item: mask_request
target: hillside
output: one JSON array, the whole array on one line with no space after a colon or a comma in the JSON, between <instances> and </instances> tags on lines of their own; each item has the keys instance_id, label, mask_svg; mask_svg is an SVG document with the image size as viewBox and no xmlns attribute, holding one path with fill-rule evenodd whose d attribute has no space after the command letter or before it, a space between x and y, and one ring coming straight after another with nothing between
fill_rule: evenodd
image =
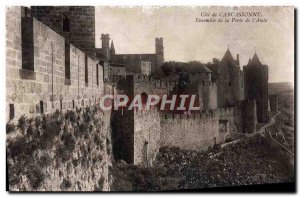
<instances>
[{"instance_id":1,"label":"hillside","mask_svg":"<svg viewBox=\"0 0 300 197\"><path fill-rule=\"evenodd\" d=\"M269 95L277 94L288 93L293 93L294 91L294 84L293 84L290 82L284 82L280 83L270 83L268 84L269 90Z\"/></svg>"}]
</instances>

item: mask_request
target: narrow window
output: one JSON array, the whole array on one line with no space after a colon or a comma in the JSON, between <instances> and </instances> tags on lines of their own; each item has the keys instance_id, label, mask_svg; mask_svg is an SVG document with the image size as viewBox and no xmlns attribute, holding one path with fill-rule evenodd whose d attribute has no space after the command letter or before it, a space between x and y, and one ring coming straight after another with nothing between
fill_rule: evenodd
<instances>
[{"instance_id":1,"label":"narrow window","mask_svg":"<svg viewBox=\"0 0 300 197\"><path fill-rule=\"evenodd\" d=\"M43 114L44 112L44 102L42 101L40 101L40 113Z\"/></svg>"},{"instance_id":2,"label":"narrow window","mask_svg":"<svg viewBox=\"0 0 300 197\"><path fill-rule=\"evenodd\" d=\"M97 87L99 84L99 66L100 65L96 64L96 79Z\"/></svg>"},{"instance_id":3,"label":"narrow window","mask_svg":"<svg viewBox=\"0 0 300 197\"><path fill-rule=\"evenodd\" d=\"M70 68L71 70L70 61L70 45L69 43L65 43L65 85L71 85L71 72Z\"/></svg>"},{"instance_id":4,"label":"narrow window","mask_svg":"<svg viewBox=\"0 0 300 197\"><path fill-rule=\"evenodd\" d=\"M10 120L14 118L15 116L14 104L9 104L9 118Z\"/></svg>"},{"instance_id":5,"label":"narrow window","mask_svg":"<svg viewBox=\"0 0 300 197\"><path fill-rule=\"evenodd\" d=\"M63 32L70 32L70 22L68 16L64 15L63 22Z\"/></svg>"},{"instance_id":6,"label":"narrow window","mask_svg":"<svg viewBox=\"0 0 300 197\"><path fill-rule=\"evenodd\" d=\"M228 86L231 87L231 82L228 82Z\"/></svg>"},{"instance_id":7,"label":"narrow window","mask_svg":"<svg viewBox=\"0 0 300 197\"><path fill-rule=\"evenodd\" d=\"M85 83L87 87L88 85L88 59L89 58L85 57Z\"/></svg>"},{"instance_id":8,"label":"narrow window","mask_svg":"<svg viewBox=\"0 0 300 197\"><path fill-rule=\"evenodd\" d=\"M60 109L62 110L63 109L62 100L60 98Z\"/></svg>"},{"instance_id":9,"label":"narrow window","mask_svg":"<svg viewBox=\"0 0 300 197\"><path fill-rule=\"evenodd\" d=\"M72 100L73 110L75 107L75 102L76 101Z\"/></svg>"}]
</instances>

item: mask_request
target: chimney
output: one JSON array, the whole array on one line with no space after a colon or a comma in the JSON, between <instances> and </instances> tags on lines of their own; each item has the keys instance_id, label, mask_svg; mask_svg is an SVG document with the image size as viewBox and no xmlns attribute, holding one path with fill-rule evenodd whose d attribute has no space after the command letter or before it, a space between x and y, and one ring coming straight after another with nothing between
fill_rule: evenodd
<instances>
[{"instance_id":1,"label":"chimney","mask_svg":"<svg viewBox=\"0 0 300 197\"><path fill-rule=\"evenodd\" d=\"M237 54L237 56L236 60L238 65L240 65L239 58L239 54Z\"/></svg>"}]
</instances>

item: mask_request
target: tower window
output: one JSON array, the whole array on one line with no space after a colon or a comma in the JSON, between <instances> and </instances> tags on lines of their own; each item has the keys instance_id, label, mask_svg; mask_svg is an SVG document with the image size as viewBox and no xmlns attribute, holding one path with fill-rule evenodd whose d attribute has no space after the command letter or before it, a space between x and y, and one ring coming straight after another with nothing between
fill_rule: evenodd
<instances>
[{"instance_id":1,"label":"tower window","mask_svg":"<svg viewBox=\"0 0 300 197\"><path fill-rule=\"evenodd\" d=\"M228 85L230 88L231 86L231 82L229 80Z\"/></svg>"},{"instance_id":2,"label":"tower window","mask_svg":"<svg viewBox=\"0 0 300 197\"><path fill-rule=\"evenodd\" d=\"M99 84L99 66L100 65L96 64L96 81L97 87Z\"/></svg>"},{"instance_id":3,"label":"tower window","mask_svg":"<svg viewBox=\"0 0 300 197\"><path fill-rule=\"evenodd\" d=\"M61 98L60 100L60 107L61 111L63 108L63 104Z\"/></svg>"},{"instance_id":4,"label":"tower window","mask_svg":"<svg viewBox=\"0 0 300 197\"><path fill-rule=\"evenodd\" d=\"M14 104L9 104L9 118L10 120L14 118L15 117L15 113Z\"/></svg>"},{"instance_id":5,"label":"tower window","mask_svg":"<svg viewBox=\"0 0 300 197\"><path fill-rule=\"evenodd\" d=\"M63 22L63 32L70 32L70 22L68 16L64 15Z\"/></svg>"},{"instance_id":6,"label":"tower window","mask_svg":"<svg viewBox=\"0 0 300 197\"><path fill-rule=\"evenodd\" d=\"M44 102L42 101L40 101L40 113L43 114L44 112Z\"/></svg>"},{"instance_id":7,"label":"tower window","mask_svg":"<svg viewBox=\"0 0 300 197\"><path fill-rule=\"evenodd\" d=\"M89 58L85 57L85 79L86 87L88 84L88 59Z\"/></svg>"}]
</instances>

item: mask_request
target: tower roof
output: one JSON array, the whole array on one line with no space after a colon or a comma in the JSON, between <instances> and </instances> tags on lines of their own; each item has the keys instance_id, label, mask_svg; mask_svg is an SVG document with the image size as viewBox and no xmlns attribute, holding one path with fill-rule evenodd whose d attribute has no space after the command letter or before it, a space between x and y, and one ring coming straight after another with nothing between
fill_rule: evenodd
<instances>
[{"instance_id":1,"label":"tower roof","mask_svg":"<svg viewBox=\"0 0 300 197\"><path fill-rule=\"evenodd\" d=\"M256 53L256 51L254 55L252 58L251 63L254 64L261 65L261 63Z\"/></svg>"},{"instance_id":2,"label":"tower roof","mask_svg":"<svg viewBox=\"0 0 300 197\"><path fill-rule=\"evenodd\" d=\"M250 56L247 64L247 65L251 64L251 59Z\"/></svg>"},{"instance_id":3,"label":"tower roof","mask_svg":"<svg viewBox=\"0 0 300 197\"><path fill-rule=\"evenodd\" d=\"M111 49L114 49L114 44L112 39L111 45Z\"/></svg>"},{"instance_id":4,"label":"tower roof","mask_svg":"<svg viewBox=\"0 0 300 197\"><path fill-rule=\"evenodd\" d=\"M229 46L223 57L221 61L228 61L233 63L234 61L234 59L229 49Z\"/></svg>"}]
</instances>

